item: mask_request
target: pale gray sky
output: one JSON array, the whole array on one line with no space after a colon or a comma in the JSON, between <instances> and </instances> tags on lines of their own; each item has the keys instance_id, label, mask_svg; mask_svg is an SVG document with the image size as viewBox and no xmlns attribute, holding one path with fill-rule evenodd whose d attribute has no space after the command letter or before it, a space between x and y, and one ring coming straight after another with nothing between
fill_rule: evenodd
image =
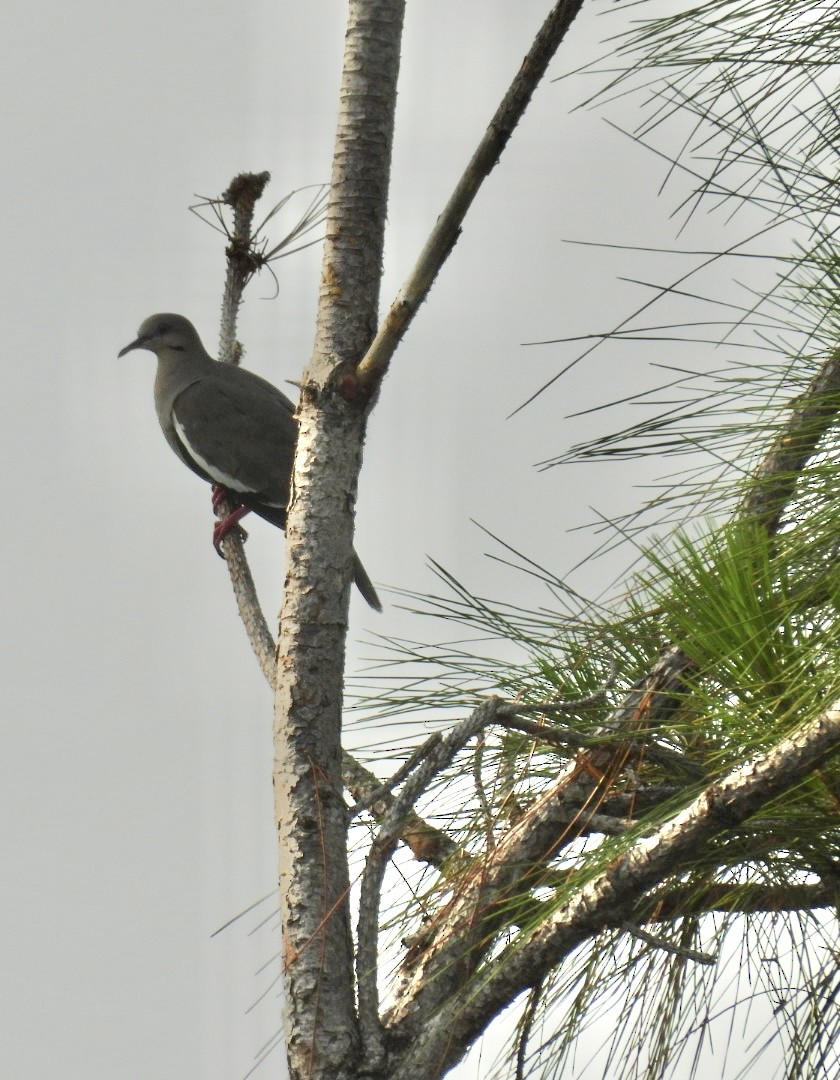
<instances>
[{"instance_id":1,"label":"pale gray sky","mask_svg":"<svg viewBox=\"0 0 840 1080\"><path fill-rule=\"evenodd\" d=\"M142 352L115 359L145 316L160 309L185 313L215 352L223 263L223 241L186 210L196 194L217 195L238 171L271 170L265 209L293 188L328 180L344 29L342 4L204 0L117 5L99 0L36 0L6 13L0 66L4 256L2 261L4 532L4 748L0 761L2 851L0 1002L3 1072L17 1079L238 1080L277 1025L274 998L244 1014L277 972L253 973L278 947L271 928L248 937L268 906L211 941L210 933L271 888L275 878L271 786L271 700L237 620L225 569L211 548L209 493L171 454L158 429L152 402L153 357ZM523 603L543 601L535 587L483 557L492 545L469 521L474 518L559 574L577 562L593 541L565 529L588 519L590 504L612 513L634 503L623 490L633 470L536 472L533 463L564 450L595 421L563 417L643 378L645 356L599 355L511 421L504 417L569 357L569 350L522 348L525 341L606 329L640 299L616 277L634 270L634 257L563 246L562 238L670 243L669 204L655 195L665 167L586 111L569 113L593 84L572 80L545 84L469 218L461 239L395 361L371 423L358 509L358 549L373 578L382 585L435 590L425 556L431 555L477 592ZM428 0L408 5L382 304L393 298L545 14L547 0ZM320 252L316 249L277 265L279 295L268 275L250 286L239 325L248 364L278 384L298 376L311 346ZM248 547L272 624L283 580L281 536L255 521ZM575 68L615 26L599 3L575 25L553 71ZM373 632L420 637L428 630L394 607L385 591L386 612L379 618L354 599L351 641ZM458 1077L481 1077L483 1064L475 1057ZM277 1075L277 1059L256 1075Z\"/></svg>"}]
</instances>

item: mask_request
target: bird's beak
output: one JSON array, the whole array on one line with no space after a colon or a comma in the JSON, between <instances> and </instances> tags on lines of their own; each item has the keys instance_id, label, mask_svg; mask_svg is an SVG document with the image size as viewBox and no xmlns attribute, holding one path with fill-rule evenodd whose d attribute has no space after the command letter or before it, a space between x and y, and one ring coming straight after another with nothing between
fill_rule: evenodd
<instances>
[{"instance_id":1,"label":"bird's beak","mask_svg":"<svg viewBox=\"0 0 840 1080\"><path fill-rule=\"evenodd\" d=\"M139 337L120 350L117 357L120 358L129 352L137 349L145 347L147 339L143 337Z\"/></svg>"}]
</instances>

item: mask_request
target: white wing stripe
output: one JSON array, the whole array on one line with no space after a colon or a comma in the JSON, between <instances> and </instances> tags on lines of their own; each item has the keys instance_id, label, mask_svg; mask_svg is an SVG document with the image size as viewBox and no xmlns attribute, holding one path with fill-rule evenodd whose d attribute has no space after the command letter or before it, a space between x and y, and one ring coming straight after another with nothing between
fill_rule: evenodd
<instances>
[{"instance_id":1,"label":"white wing stripe","mask_svg":"<svg viewBox=\"0 0 840 1080\"><path fill-rule=\"evenodd\" d=\"M172 420L176 433L185 450L195 463L216 483L232 491L250 494L256 494L255 492L230 476L223 471L207 462L191 445L184 429L173 409Z\"/></svg>"},{"instance_id":2,"label":"white wing stripe","mask_svg":"<svg viewBox=\"0 0 840 1080\"><path fill-rule=\"evenodd\" d=\"M216 483L233 492L244 494L260 495L260 493L244 485L218 468L210 465L190 444L183 427L173 409L172 416L173 425L178 438L190 458ZM274 502L261 496L260 501L264 506L280 509L285 509L285 502Z\"/></svg>"}]
</instances>

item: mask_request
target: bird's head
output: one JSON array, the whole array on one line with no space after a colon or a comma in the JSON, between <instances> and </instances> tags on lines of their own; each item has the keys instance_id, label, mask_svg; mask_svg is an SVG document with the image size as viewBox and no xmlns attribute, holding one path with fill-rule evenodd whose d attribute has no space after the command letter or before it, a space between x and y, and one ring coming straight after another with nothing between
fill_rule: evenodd
<instances>
[{"instance_id":1,"label":"bird's head","mask_svg":"<svg viewBox=\"0 0 840 1080\"><path fill-rule=\"evenodd\" d=\"M188 353L197 351L205 353L200 339L193 325L184 316L168 313L151 315L141 325L136 339L119 351L118 358L133 350L146 349L158 355L165 350Z\"/></svg>"}]
</instances>

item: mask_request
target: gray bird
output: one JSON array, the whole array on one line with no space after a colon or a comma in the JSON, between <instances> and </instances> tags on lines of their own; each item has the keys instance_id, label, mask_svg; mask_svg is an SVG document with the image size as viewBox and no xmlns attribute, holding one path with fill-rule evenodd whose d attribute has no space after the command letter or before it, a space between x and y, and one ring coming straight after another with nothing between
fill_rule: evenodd
<instances>
[{"instance_id":1,"label":"gray bird","mask_svg":"<svg viewBox=\"0 0 840 1080\"><path fill-rule=\"evenodd\" d=\"M120 357L137 348L150 350L158 357L154 393L158 420L168 443L185 465L214 486L215 504L228 492L238 509L217 525L213 535L216 547L244 513L251 511L284 530L297 432L293 403L273 385L246 369L216 361L206 352L195 328L185 317L175 314L155 314L143 321L136 339L119 352ZM354 552L354 582L371 608L382 611L377 592Z\"/></svg>"}]
</instances>

